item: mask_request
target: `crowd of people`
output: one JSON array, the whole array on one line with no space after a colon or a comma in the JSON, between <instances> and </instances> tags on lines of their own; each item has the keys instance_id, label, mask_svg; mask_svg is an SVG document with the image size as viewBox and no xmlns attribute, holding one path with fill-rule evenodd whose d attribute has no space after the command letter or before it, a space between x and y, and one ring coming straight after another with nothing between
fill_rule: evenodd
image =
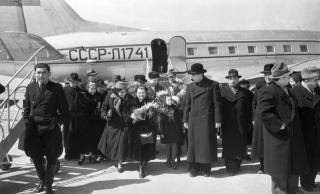
<instances>
[{"instance_id":1,"label":"crowd of people","mask_svg":"<svg viewBox=\"0 0 320 194\"><path fill-rule=\"evenodd\" d=\"M80 166L87 162L99 162L106 159L116 161L118 172L122 174L125 170L124 161L138 161L137 169L141 178L145 177L145 170L149 161L155 159L157 155L156 143L165 144L167 160L164 164L169 168L177 169L181 160L182 146L186 144L188 169L191 178L200 175L207 177L211 176L211 165L218 160L218 152L217 135L222 139L222 154L228 175L233 176L239 172L243 160L249 160L248 147L252 144L252 156L260 161L260 167L257 173L265 173L271 176L273 193L294 193L298 191L299 176L302 189L312 191L316 185L315 179L320 166L320 71L317 67L306 68L299 72L291 72L285 64L266 64L262 72L264 79L255 84L253 90L248 80L241 80L241 76L236 69L230 69L225 77L227 84L221 84L205 77L206 71L200 63L193 64L188 72L192 78L192 83L187 85L176 76L176 72L171 70L165 75L150 71L147 78L143 75L135 75L133 81L127 81L119 75L109 82L98 78L99 74L93 69L87 69L87 80L81 81L76 73L71 73L65 80L64 87L49 80L50 68L47 64L41 63L35 66L35 81L27 87L24 117L26 123L25 152L33 160L40 182L35 192L45 191L52 194L53 166L62 152L62 142L65 149L65 159L70 160L77 159ZM44 155L47 159L47 167L43 165ZM59 127L63 124L62 135ZM160 142L156 141L160 136Z\"/></svg>"}]
</instances>

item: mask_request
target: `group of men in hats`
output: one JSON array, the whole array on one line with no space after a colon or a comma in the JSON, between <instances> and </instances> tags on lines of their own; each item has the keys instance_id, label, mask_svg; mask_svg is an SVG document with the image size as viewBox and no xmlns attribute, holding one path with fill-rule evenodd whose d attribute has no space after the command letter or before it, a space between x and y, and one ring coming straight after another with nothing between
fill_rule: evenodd
<instances>
[{"instance_id":1,"label":"group of men in hats","mask_svg":"<svg viewBox=\"0 0 320 194\"><path fill-rule=\"evenodd\" d=\"M266 173L271 176L273 193L293 193L297 191L299 175L302 188L311 192L315 186L315 178L320 168L320 107L319 68L308 68L294 75L285 64L267 64L263 68L264 79L257 83L253 95L249 92L250 82L243 80L236 69L229 70L226 77L227 83L221 84L206 77L206 71L201 63L194 63L188 72L194 81L186 86L176 80L176 74L173 70L168 72L168 81L173 93L184 90L181 106L183 110L183 127L188 130L187 141L187 157L191 178L200 175L207 177L211 175L211 164L217 161L217 132L222 137L223 156L227 172L231 177L239 171L242 161L247 157L247 144L252 141L252 156L259 159L260 165L258 173ZM72 73L65 80L71 89L63 89L49 80L50 72L50 67L45 64L35 66L36 74L36 81L27 87L24 117L26 122L27 132L25 147L26 152L33 160L40 179L40 184L35 191L40 192L44 190L48 193L52 193L53 167L62 150L60 143L61 136L58 129L58 124L69 121L66 117L68 113L67 106L71 112L78 91L73 89L77 88L82 91L93 81L97 87L106 88L105 80L97 79L98 73L93 69L87 69L87 81L81 82L77 73ZM156 72L149 72L147 81L144 75L135 75L133 80L145 85L150 98L155 98L157 92L165 89L159 82L160 75ZM113 78L114 86L118 88L124 83L124 79L120 75ZM289 88L290 75L292 79L300 78L300 82ZM60 100L51 103L52 97L56 92ZM48 163L45 171L42 160L45 155ZM68 131L64 131L64 142L67 144ZM67 146L71 145L66 145L66 156L73 154ZM253 127L253 134L251 138L250 132ZM38 150L39 146L47 149ZM100 93L107 93L104 89ZM47 91L48 95L44 95Z\"/></svg>"}]
</instances>

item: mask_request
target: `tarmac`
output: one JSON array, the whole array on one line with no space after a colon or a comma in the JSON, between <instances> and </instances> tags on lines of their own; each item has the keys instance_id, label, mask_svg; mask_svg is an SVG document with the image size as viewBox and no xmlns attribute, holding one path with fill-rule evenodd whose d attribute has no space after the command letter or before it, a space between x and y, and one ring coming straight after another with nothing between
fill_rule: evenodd
<instances>
[{"instance_id":1,"label":"tarmac","mask_svg":"<svg viewBox=\"0 0 320 194\"><path fill-rule=\"evenodd\" d=\"M263 174L255 174L260 164L256 161L245 161L242 165L240 172L234 176L228 176L225 168L223 159L221 157L221 147L218 148L219 161L212 165L212 173L211 177L198 176L194 178L190 178L187 168L186 156L182 156L182 162L176 170L167 168L164 163L166 161L165 154L165 145L157 144L158 153L156 160L150 161L145 171L146 175L144 179L139 178L138 170L138 163L134 162L128 162L124 164L124 173L118 173L114 162L110 161L103 161L100 163L89 163L88 160L81 166L77 165L77 160L67 161L63 158L64 154L60 157L61 169L55 177L53 188L56 194L88 194L86 193L103 194L107 193L116 194L154 194L193 194L197 193L206 194L271 194L271 183L270 176ZM35 170L28 157L26 157L23 151L17 149L17 144L8 152L13 158L13 164L10 169L5 171L0 170L0 194L12 194L19 193L23 194L32 193L32 189L37 185L38 179ZM320 174L317 175L317 187L314 192L308 193L320 193Z\"/></svg>"}]
</instances>

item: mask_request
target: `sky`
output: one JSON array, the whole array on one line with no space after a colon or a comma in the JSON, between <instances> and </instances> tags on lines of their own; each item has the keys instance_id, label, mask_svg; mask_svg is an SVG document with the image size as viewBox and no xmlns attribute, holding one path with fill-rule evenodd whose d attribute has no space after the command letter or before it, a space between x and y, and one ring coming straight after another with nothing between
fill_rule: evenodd
<instances>
[{"instance_id":1,"label":"sky","mask_svg":"<svg viewBox=\"0 0 320 194\"><path fill-rule=\"evenodd\" d=\"M93 21L139 28L150 30L170 31L191 30L255 30L259 29L266 30L320 30L320 0L65 0L79 15L85 19Z\"/></svg>"}]
</instances>

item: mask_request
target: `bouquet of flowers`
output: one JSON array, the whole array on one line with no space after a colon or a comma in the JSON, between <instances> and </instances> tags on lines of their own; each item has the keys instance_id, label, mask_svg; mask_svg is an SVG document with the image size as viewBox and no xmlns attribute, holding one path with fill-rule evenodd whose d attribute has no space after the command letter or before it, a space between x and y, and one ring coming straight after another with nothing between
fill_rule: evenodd
<instances>
[{"instance_id":1,"label":"bouquet of flowers","mask_svg":"<svg viewBox=\"0 0 320 194\"><path fill-rule=\"evenodd\" d=\"M154 102L150 102L148 103L143 106L139 108L134 109L130 117L134 120L134 122L142 120L145 120L146 115L149 110L153 108L156 109L158 108L158 104Z\"/></svg>"}]
</instances>

